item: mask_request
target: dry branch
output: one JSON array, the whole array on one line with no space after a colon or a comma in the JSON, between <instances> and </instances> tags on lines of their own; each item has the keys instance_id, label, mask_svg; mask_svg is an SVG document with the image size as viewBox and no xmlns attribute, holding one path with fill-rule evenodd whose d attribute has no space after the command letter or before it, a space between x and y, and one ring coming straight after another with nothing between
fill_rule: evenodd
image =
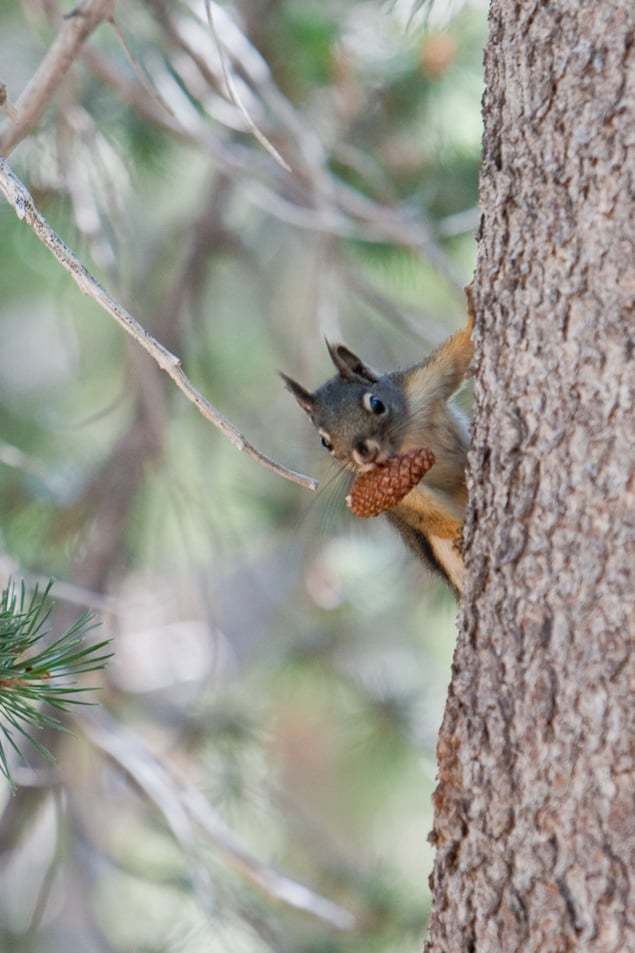
<instances>
[{"instance_id":1,"label":"dry branch","mask_svg":"<svg viewBox=\"0 0 635 953\"><path fill-rule=\"evenodd\" d=\"M176 839L190 848L193 842L193 827L201 828L209 842L244 879L253 884L273 900L309 914L341 931L350 931L356 927L356 919L352 913L298 881L275 869L251 854L227 827L212 805L196 786L181 777L176 777L161 764L148 749L140 738L101 715L90 713L83 716L80 723L93 744L129 775L161 812Z\"/></svg>"},{"instance_id":2,"label":"dry branch","mask_svg":"<svg viewBox=\"0 0 635 953\"><path fill-rule=\"evenodd\" d=\"M7 156L17 144L29 134L36 124L47 104L55 93L85 40L102 21L111 18L114 6L114 0L86 0L67 14L56 38L45 55L38 68L18 99L15 105L15 114L10 124L0 137L0 155Z\"/></svg>"},{"instance_id":3,"label":"dry branch","mask_svg":"<svg viewBox=\"0 0 635 953\"><path fill-rule=\"evenodd\" d=\"M142 327L136 319L105 290L51 227L36 207L30 194L22 182L11 170L6 160L0 157L0 189L14 209L18 218L27 222L40 240L53 254L59 263L69 272L81 291L90 297L128 332L175 382L177 386L198 409L203 416L217 427L237 449L245 453L266 468L284 478L311 490L316 490L318 483L311 478L278 464L251 445L232 423L197 390L182 370L180 359L169 351Z\"/></svg>"},{"instance_id":4,"label":"dry branch","mask_svg":"<svg viewBox=\"0 0 635 953\"><path fill-rule=\"evenodd\" d=\"M292 169L283 157L259 127L252 117L242 100L239 94L231 74L231 69L227 63L223 44L215 25L210 0L206 0L205 4L208 23L218 51L222 74L228 97L240 111L256 139L280 166L286 171L291 173Z\"/></svg>"},{"instance_id":5,"label":"dry branch","mask_svg":"<svg viewBox=\"0 0 635 953\"><path fill-rule=\"evenodd\" d=\"M272 163L263 162L257 154L236 148L213 132L197 114L184 111L181 105L164 94L172 115L157 107L156 96L150 96L144 85L129 79L110 60L88 46L84 51L84 58L95 75L112 87L120 98L146 119L169 133L209 154L222 170L242 178L244 194L254 206L297 228L373 243L388 242L410 249L437 269L463 308L465 280L433 237L431 229L417 216L373 201L338 181L324 168L326 159L318 154L322 148L315 135L306 133L298 119L299 129L289 116L283 124L289 136L288 151L304 155L303 179L296 174L286 174ZM287 102L274 87L276 105L280 111ZM180 44L184 51L191 56L188 46ZM293 108L287 109L294 117Z\"/></svg>"}]
</instances>

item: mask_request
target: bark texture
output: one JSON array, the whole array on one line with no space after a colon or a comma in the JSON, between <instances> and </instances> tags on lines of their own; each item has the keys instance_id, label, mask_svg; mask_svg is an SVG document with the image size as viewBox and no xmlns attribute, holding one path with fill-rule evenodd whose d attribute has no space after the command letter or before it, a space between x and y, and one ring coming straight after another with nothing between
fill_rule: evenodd
<instances>
[{"instance_id":1,"label":"bark texture","mask_svg":"<svg viewBox=\"0 0 635 953\"><path fill-rule=\"evenodd\" d=\"M438 847L432 882L434 897L426 953L628 953L635 950L635 670L632 643L635 601L635 426L635 384L632 359L635 307L635 4L632 0L493 0L485 61L484 152L481 183L482 221L474 294L477 314L476 400L470 484L471 502L466 529L468 580L448 702L439 741L439 774L432 839Z\"/></svg>"}]
</instances>

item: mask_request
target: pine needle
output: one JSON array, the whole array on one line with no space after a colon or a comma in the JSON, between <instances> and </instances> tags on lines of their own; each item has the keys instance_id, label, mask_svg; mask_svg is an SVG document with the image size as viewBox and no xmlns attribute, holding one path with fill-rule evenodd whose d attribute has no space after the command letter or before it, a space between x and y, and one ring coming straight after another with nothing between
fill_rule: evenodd
<instances>
[{"instance_id":1,"label":"pine needle","mask_svg":"<svg viewBox=\"0 0 635 953\"><path fill-rule=\"evenodd\" d=\"M11 580L0 595L0 771L11 782L7 753L7 746L22 758L18 736L27 741L49 761L53 756L37 739L34 733L45 728L65 729L53 712L63 712L72 705L89 703L80 696L93 689L86 687L74 687L72 679L82 674L102 669L112 653L108 652L109 640L86 644L85 637L96 625L90 613L82 613L61 636L51 640L48 622L53 608L49 598L52 586L51 581L42 589L36 585L29 597L23 581L18 588Z\"/></svg>"}]
</instances>

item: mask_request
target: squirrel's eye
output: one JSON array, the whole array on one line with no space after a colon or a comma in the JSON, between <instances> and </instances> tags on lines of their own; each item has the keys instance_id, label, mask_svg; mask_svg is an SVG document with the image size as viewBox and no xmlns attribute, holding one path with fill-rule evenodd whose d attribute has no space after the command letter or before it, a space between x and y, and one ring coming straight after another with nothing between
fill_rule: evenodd
<instances>
[{"instance_id":1,"label":"squirrel's eye","mask_svg":"<svg viewBox=\"0 0 635 953\"><path fill-rule=\"evenodd\" d=\"M333 445L327 437L323 436L321 438L321 442L324 448L331 452L333 448Z\"/></svg>"},{"instance_id":2,"label":"squirrel's eye","mask_svg":"<svg viewBox=\"0 0 635 953\"><path fill-rule=\"evenodd\" d=\"M385 405L381 399L372 393L365 393L363 399L363 406L369 411L378 416L382 415L386 413L386 409Z\"/></svg>"}]
</instances>

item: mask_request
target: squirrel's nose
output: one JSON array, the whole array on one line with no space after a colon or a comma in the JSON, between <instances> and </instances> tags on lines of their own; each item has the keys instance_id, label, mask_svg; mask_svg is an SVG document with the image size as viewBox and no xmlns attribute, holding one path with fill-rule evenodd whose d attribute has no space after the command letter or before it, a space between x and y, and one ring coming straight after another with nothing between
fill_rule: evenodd
<instances>
[{"instance_id":1,"label":"squirrel's nose","mask_svg":"<svg viewBox=\"0 0 635 953\"><path fill-rule=\"evenodd\" d=\"M377 457L379 450L376 444L369 445L366 440L360 439L354 443L354 451L359 457L363 461L367 463L372 462Z\"/></svg>"}]
</instances>

